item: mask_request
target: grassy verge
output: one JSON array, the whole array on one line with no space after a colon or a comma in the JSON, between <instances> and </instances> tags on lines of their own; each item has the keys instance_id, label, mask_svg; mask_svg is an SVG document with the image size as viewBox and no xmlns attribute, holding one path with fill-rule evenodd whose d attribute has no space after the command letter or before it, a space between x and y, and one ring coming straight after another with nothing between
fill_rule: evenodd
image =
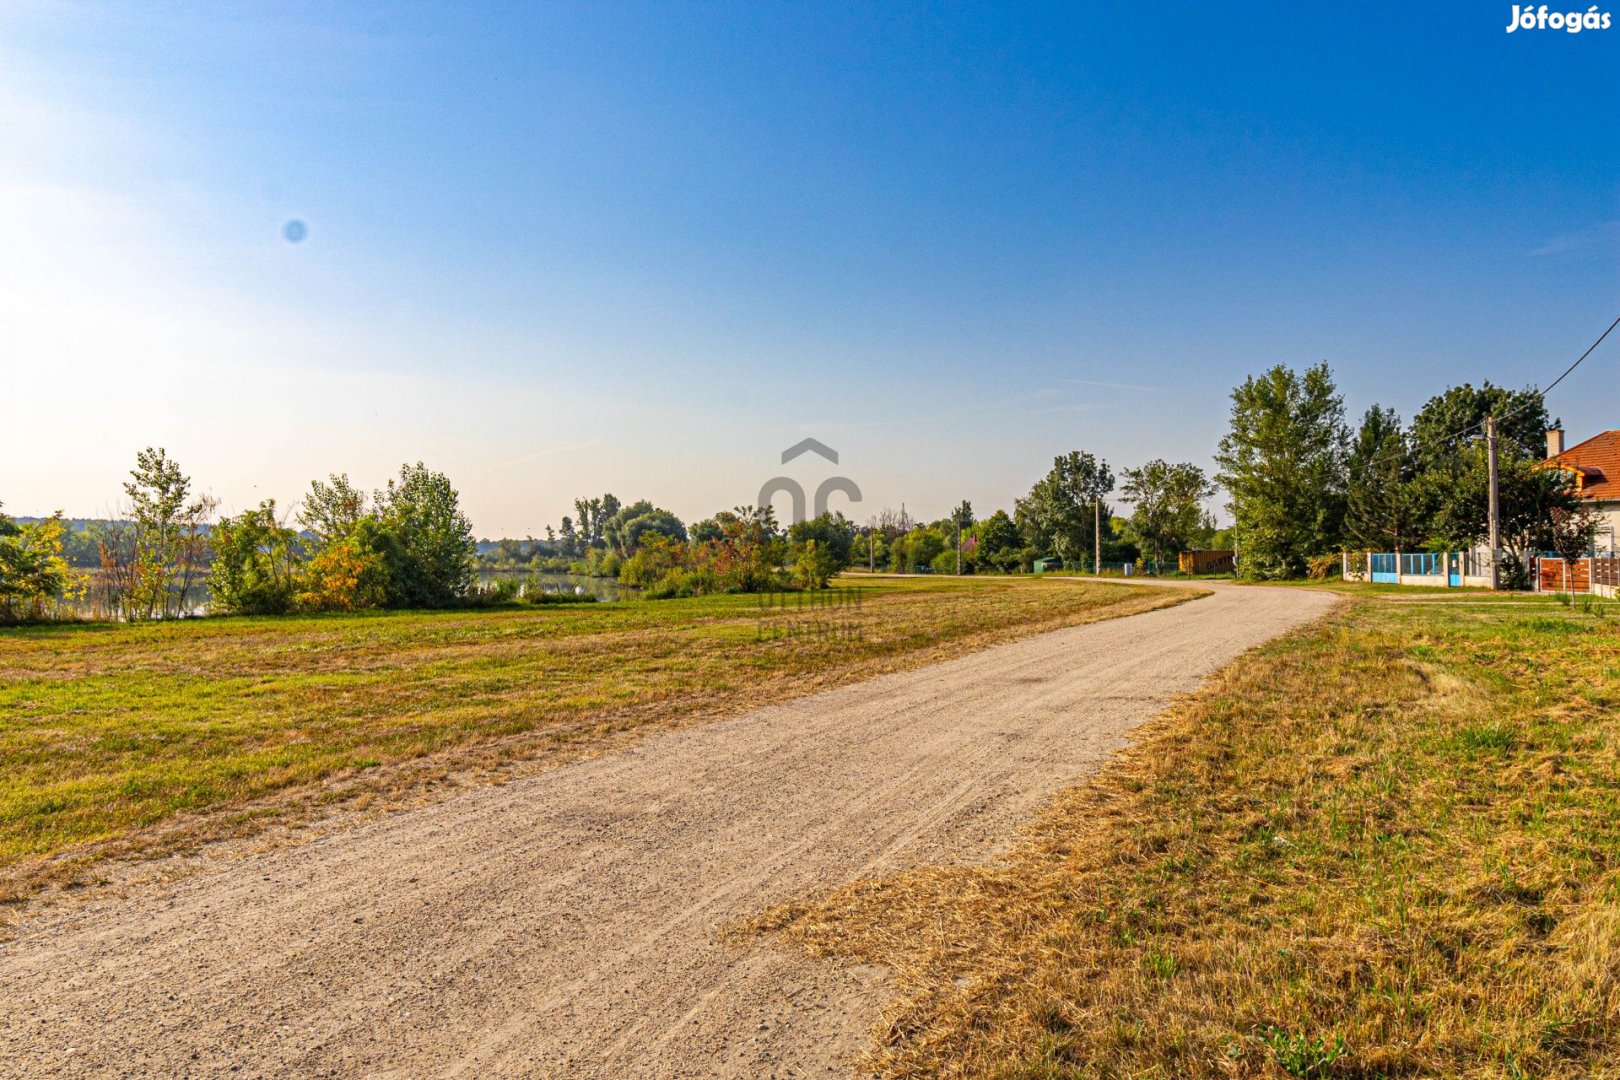
<instances>
[{"instance_id":1,"label":"grassy verge","mask_svg":"<svg viewBox=\"0 0 1620 1080\"><path fill-rule=\"evenodd\" d=\"M853 885L820 902L781 910L765 922L819 953L890 964L901 988L870 1064L883 1077L1575 1077L1620 1076L1620 623L1576 610L1422 607L1364 602L1244 658L1139 738L1096 782L1058 796L1001 865L929 869Z\"/></svg>"},{"instance_id":2,"label":"grassy verge","mask_svg":"<svg viewBox=\"0 0 1620 1080\"><path fill-rule=\"evenodd\" d=\"M1365 597L1394 597L1431 595L1457 598L1511 600L1536 600L1542 595L1530 592L1502 592L1478 586L1413 585L1338 578L1330 578L1325 580L1302 579L1244 582L1256 586L1324 590Z\"/></svg>"},{"instance_id":3,"label":"grassy verge","mask_svg":"<svg viewBox=\"0 0 1620 1080\"><path fill-rule=\"evenodd\" d=\"M734 597L512 610L261 619L214 619L128 626L88 624L0 630L0 899L24 897L48 880L70 880L86 860L111 854L161 850L248 831L328 801L413 792L453 771L503 769L515 761L566 760L639 732L712 718L1044 630L1163 606L1195 594L988 579L871 581L841 595L860 604L762 609L756 597Z\"/></svg>"}]
</instances>

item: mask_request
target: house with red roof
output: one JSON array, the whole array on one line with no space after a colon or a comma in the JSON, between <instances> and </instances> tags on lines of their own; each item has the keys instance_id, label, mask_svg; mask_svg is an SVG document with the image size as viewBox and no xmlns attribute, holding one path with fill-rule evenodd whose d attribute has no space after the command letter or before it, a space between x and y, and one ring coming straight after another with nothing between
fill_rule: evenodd
<instances>
[{"instance_id":1,"label":"house with red roof","mask_svg":"<svg viewBox=\"0 0 1620 1080\"><path fill-rule=\"evenodd\" d=\"M1574 479L1576 493L1591 509L1597 522L1594 549L1597 554L1610 556L1620 553L1616 543L1620 530L1620 429L1605 431L1566 449L1564 445L1564 433L1560 430L1548 431L1548 465L1569 472Z\"/></svg>"}]
</instances>

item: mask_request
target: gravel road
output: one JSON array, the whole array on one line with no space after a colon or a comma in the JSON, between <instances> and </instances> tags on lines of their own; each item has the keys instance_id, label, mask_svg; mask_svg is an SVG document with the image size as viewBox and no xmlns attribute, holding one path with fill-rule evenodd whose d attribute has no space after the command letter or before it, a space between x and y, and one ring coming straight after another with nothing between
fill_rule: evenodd
<instances>
[{"instance_id":1,"label":"gravel road","mask_svg":"<svg viewBox=\"0 0 1620 1080\"><path fill-rule=\"evenodd\" d=\"M819 964L720 931L773 905L900 865L991 856L1051 793L1088 775L1133 727L1237 654L1330 608L1333 597L1299 589L1226 587L1182 606L1055 632L649 740L636 748L360 824L300 846L210 864L181 880L41 914L0 950L0 1076L789 1077L848 1075L884 1000L881 972Z\"/></svg>"}]
</instances>

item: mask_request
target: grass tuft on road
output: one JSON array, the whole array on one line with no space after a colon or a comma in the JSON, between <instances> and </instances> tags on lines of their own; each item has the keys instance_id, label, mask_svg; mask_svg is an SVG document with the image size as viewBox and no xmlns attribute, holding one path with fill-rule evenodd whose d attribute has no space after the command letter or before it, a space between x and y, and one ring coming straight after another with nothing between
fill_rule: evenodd
<instances>
[{"instance_id":1,"label":"grass tuft on road","mask_svg":"<svg viewBox=\"0 0 1620 1080\"><path fill-rule=\"evenodd\" d=\"M339 800L419 797L424 784L484 770L497 780L514 763L568 761L641 733L729 715L804 693L922 664L1027 634L1176 603L1197 593L991 578L872 580L842 594L859 605L801 607L798 595L764 612L755 596L484 611L271 618L223 618L137 625L61 625L0 630L0 899L23 899L49 880L73 882L86 860L113 854L150 853L255 830Z\"/></svg>"},{"instance_id":2,"label":"grass tuft on road","mask_svg":"<svg viewBox=\"0 0 1620 1080\"><path fill-rule=\"evenodd\" d=\"M1094 783L1060 794L1003 862L991 867L927 868L851 885L820 901L781 909L762 922L819 954L890 965L900 988L869 1064L883 1077L990 1077L1019 1080L1083 1077L1583 1077L1620 1075L1620 624L1581 611L1530 613L1507 607L1427 607L1363 602L1243 658L1142 735Z\"/></svg>"}]
</instances>

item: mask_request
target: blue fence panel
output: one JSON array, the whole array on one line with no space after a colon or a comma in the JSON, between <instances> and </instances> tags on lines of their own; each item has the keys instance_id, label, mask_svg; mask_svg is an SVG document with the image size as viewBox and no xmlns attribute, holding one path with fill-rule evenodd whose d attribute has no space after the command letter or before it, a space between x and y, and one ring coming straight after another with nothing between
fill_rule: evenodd
<instances>
[{"instance_id":1,"label":"blue fence panel","mask_svg":"<svg viewBox=\"0 0 1620 1080\"><path fill-rule=\"evenodd\" d=\"M1396 561L1396 555L1392 553L1371 553L1369 561L1370 579L1376 583L1396 583L1398 579Z\"/></svg>"},{"instance_id":2,"label":"blue fence panel","mask_svg":"<svg viewBox=\"0 0 1620 1080\"><path fill-rule=\"evenodd\" d=\"M1435 553L1403 553L1401 557L1401 570L1404 576L1436 576L1444 573L1443 556Z\"/></svg>"}]
</instances>

